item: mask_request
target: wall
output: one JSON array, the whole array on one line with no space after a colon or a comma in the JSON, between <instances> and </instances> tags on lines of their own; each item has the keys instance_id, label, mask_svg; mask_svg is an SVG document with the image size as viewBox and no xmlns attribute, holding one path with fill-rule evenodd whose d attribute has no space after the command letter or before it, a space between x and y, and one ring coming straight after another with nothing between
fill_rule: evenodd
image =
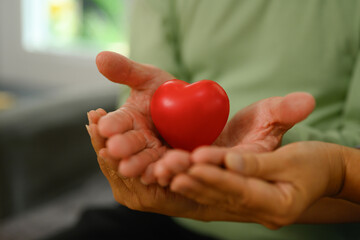
<instances>
[{"instance_id":1,"label":"wall","mask_svg":"<svg viewBox=\"0 0 360 240\"><path fill-rule=\"evenodd\" d=\"M21 0L15 0L7 1L1 0L0 4L0 81L3 83L9 83L19 85L23 87L52 86L60 86L72 84L82 84L101 83L108 84L97 71L95 64L95 54L92 58L86 57L67 56L57 55L52 55L44 53L33 53L24 51L21 44Z\"/></svg>"}]
</instances>

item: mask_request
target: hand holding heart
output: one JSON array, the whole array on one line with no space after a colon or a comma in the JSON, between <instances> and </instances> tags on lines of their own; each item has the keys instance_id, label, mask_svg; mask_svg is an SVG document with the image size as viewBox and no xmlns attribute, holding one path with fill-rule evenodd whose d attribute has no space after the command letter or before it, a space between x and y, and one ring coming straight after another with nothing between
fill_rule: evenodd
<instances>
[{"instance_id":1,"label":"hand holding heart","mask_svg":"<svg viewBox=\"0 0 360 240\"><path fill-rule=\"evenodd\" d=\"M106 140L99 133L98 128L99 118L106 116L106 112L102 109L95 110L88 112L89 123L87 129L91 138L92 144L97 155L98 162L101 170L109 182L112 189L115 200L121 204L135 210L153 212L172 216L183 217L207 221L213 220L224 221L245 221L246 218L221 210L216 207L200 204L173 192L171 192L168 188L164 188L154 184L150 186L146 186L140 182L139 178L127 178L122 176L109 163L105 144Z\"/></svg>"},{"instance_id":2,"label":"hand holding heart","mask_svg":"<svg viewBox=\"0 0 360 240\"><path fill-rule=\"evenodd\" d=\"M110 52L103 52L98 55L96 63L100 72L111 81L122 84L128 85L131 89L130 95L126 102L122 107L115 111L107 114L100 119L98 125L100 135L108 140L106 142L106 147L101 153L107 156L107 162L114 170L127 177L136 177L142 174L151 163L157 161L168 149L168 145L162 140L155 127L151 118L150 111L150 104L152 96L159 86L165 82L174 78L173 76L159 69L149 65L145 65L134 62L118 54Z\"/></svg>"},{"instance_id":3,"label":"hand holding heart","mask_svg":"<svg viewBox=\"0 0 360 240\"><path fill-rule=\"evenodd\" d=\"M170 151L168 146L159 135L152 121L150 113L150 105L151 99L158 87L165 82L175 77L155 67L134 62L118 54L104 51L97 56L97 64L99 71L110 80L131 87L130 97L121 108L100 118L98 125L100 135L107 139L106 146L102 153L107 156L108 163L114 170L127 177L136 177L142 175L142 180L146 183L159 182L166 186L173 175L185 170L190 166L190 154L185 151L174 150ZM229 148L236 148L248 151L271 151L280 145L283 134L296 123L306 118L312 111L314 107L314 98L307 93L295 93L284 97L275 97L262 100L238 112L226 125L223 131L212 147L204 147L198 150L199 158L205 160L209 157L218 161Z\"/></svg>"},{"instance_id":4,"label":"hand holding heart","mask_svg":"<svg viewBox=\"0 0 360 240\"><path fill-rule=\"evenodd\" d=\"M239 221L239 217L221 210L197 203L169 190L156 185L146 186L140 182L139 178L131 177L140 175L150 163L159 159L167 149L164 143L159 138L152 123L150 115L150 99L159 85L173 77L169 74L151 66L136 63L118 54L109 52L103 52L98 55L96 62L100 72L105 75L108 79L119 83L126 84L132 88L130 96L125 104L119 109L111 113L106 113L102 108L88 113L89 123L88 129L101 171L106 177L112 189L115 200L121 204L136 210L154 212L174 216L192 218L202 220L220 220Z\"/></svg>"},{"instance_id":5,"label":"hand holding heart","mask_svg":"<svg viewBox=\"0 0 360 240\"><path fill-rule=\"evenodd\" d=\"M313 97L306 93L293 93L283 97L274 97L261 100L241 110L226 124L225 128L214 144L215 145L201 147L195 150L192 154L182 150L170 150L158 161L149 168L142 177L143 182L148 183L158 182L160 185L165 186L169 184L173 176L186 170L194 163L210 163L221 165L225 154L230 150L234 149L244 152L266 152L271 151L280 146L283 135L294 125L307 117L313 110L315 106L315 102Z\"/></svg>"},{"instance_id":6,"label":"hand holding heart","mask_svg":"<svg viewBox=\"0 0 360 240\"><path fill-rule=\"evenodd\" d=\"M302 155L290 146L270 154L258 156L258 161L276 161L266 165L270 170L268 175L262 172L241 170L225 161L227 152L240 152L250 158L256 156L245 152L267 152L275 149L280 145L283 134L296 123L306 118L314 108L314 99L309 94L295 93L282 97L274 97L259 101L238 112L226 125L223 131L212 146L198 148L192 153L182 150L171 150L158 134L150 115L150 102L156 90L163 83L174 78L169 74L152 66L137 63L115 53L103 52L97 56L97 67L109 80L130 86L131 94L127 101L120 109L108 114L100 109L90 112L88 130L102 171L110 183L115 199L120 203L132 209L154 212L175 216L204 220L214 220L252 222L259 222L272 229L293 221L314 198L296 201L300 207L293 210L286 204L295 202L284 201L282 211L275 212L267 211L277 209L269 207L283 197L284 192L279 191L279 186L291 190L291 185L277 184L270 172L280 173L280 177L295 184L311 178L291 178L293 172L314 173L310 159L305 157L305 164L289 167L284 163L292 163L292 159ZM327 214L338 219L339 214L347 214L355 208L347 203L325 204L329 208L341 206L340 210L334 213L326 210L324 216L324 204L319 201L304 213L311 223L317 221L312 217L320 212L320 222L329 219ZM236 173L224 170L214 165L226 165L230 170L239 171L248 177L254 177L250 184ZM154 184L146 186L140 182L139 175L145 183L158 182L162 185L167 185L175 174L171 187L172 191ZM303 191L319 190L319 184L313 185L311 181ZM246 200L238 198L239 194L243 197L253 197L257 199L246 206ZM202 181L205 185L200 185L196 182L184 180L184 177ZM315 195L305 194L298 196L318 196L319 191L314 191ZM278 214L285 214L288 218L277 218ZM337 191L326 189L326 195ZM228 196L229 204L223 199L224 195ZM267 198L267 193L275 193ZM233 210L234 202L238 208ZM306 151L311 148L305 145ZM219 185L220 180L226 181ZM199 194L204 197L199 199Z\"/></svg>"},{"instance_id":7,"label":"hand holding heart","mask_svg":"<svg viewBox=\"0 0 360 240\"><path fill-rule=\"evenodd\" d=\"M242 155L243 164L239 165L240 158L234 153L230 154L225 161L226 167L234 172L224 170L212 165L195 165L188 171L188 175L179 174L173 182L171 189L182 194L180 195L170 191L155 184L148 186L143 185L138 178L124 178L108 165L107 159L100 156L105 147L105 139L99 135L97 126L99 118L107 114L103 109L88 112L89 122L88 129L93 146L98 156L99 166L111 185L115 199L120 203L132 209L159 213L172 216L184 217L208 221L222 221L255 222L260 223L270 228L277 228L292 222L304 207L321 192L321 186L326 186L326 194L337 192L341 178L340 174L335 177L334 173L342 173L341 162L337 161L337 154L346 152L335 150L341 146L328 147L323 143L304 143L287 146L275 152L259 155L250 154ZM349 202L329 199L323 199L310 207L298 220L304 223L341 222L343 218L349 221L359 221L360 208ZM318 168L333 171L320 171L323 177L319 179ZM328 185L323 184L326 178L331 180ZM320 157L320 161L313 161L312 157ZM333 160L327 161L329 156L334 156ZM309 177L303 173L316 175L313 177ZM316 178L316 183L310 180ZM306 187L299 187L305 183ZM267 179L273 179L269 183ZM314 166L319 164L324 166ZM245 176L240 176L238 172Z\"/></svg>"}]
</instances>

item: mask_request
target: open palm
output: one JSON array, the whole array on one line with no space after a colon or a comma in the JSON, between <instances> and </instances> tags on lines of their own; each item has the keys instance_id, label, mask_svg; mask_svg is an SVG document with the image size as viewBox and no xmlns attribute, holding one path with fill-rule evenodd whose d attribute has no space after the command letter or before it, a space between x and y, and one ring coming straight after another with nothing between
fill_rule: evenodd
<instances>
[{"instance_id":1,"label":"open palm","mask_svg":"<svg viewBox=\"0 0 360 240\"><path fill-rule=\"evenodd\" d=\"M152 167L146 171L142 181L148 183L158 182L161 186L167 186L175 175L185 171L194 163L209 163L219 165L223 164L224 157L227 152L235 150L243 152L265 152L272 151L281 145L283 135L293 126L297 123L305 119L313 110L315 106L314 98L310 94L301 92L290 94L284 97L273 97L261 100L237 112L235 116L227 123L224 130L212 146L205 146L195 149L193 153L186 152L181 150L169 150L158 162L151 164Z\"/></svg>"},{"instance_id":2,"label":"open palm","mask_svg":"<svg viewBox=\"0 0 360 240\"><path fill-rule=\"evenodd\" d=\"M167 148L165 142L161 140L153 124L150 114L150 104L151 98L157 88L166 81L174 78L172 75L155 67L134 62L118 54L111 52L102 52L97 57L96 61L99 71L110 80L117 83L128 85L131 89L130 95L125 104L115 111L107 114L100 119L98 125L100 135L108 139L106 144L108 153L113 162L112 166L118 170L123 175L129 177L137 176L142 173L149 164L157 160L163 155Z\"/></svg>"},{"instance_id":3,"label":"open palm","mask_svg":"<svg viewBox=\"0 0 360 240\"><path fill-rule=\"evenodd\" d=\"M302 92L296 92L283 97L272 97L261 100L237 112L235 116L229 121L224 130L217 140L214 145L222 147L234 147L242 151L263 152L272 151L281 145L283 135L292 127L297 123L305 119L313 110L315 106L315 100L310 94Z\"/></svg>"},{"instance_id":4,"label":"open palm","mask_svg":"<svg viewBox=\"0 0 360 240\"><path fill-rule=\"evenodd\" d=\"M151 119L150 112L151 97L159 86L166 81L174 78L172 75L153 66L141 64L130 60L118 54L111 52L102 52L98 56L96 61L99 71L111 81L129 86L131 90L130 95L125 104L119 109L104 116L99 120L98 127L100 135L106 139L106 151L109 164L114 170L127 177L137 177L141 175L143 182L148 183L158 182L162 185L168 185L172 176L187 169L191 163L191 159L200 162L211 162L219 164L228 150L234 148L244 151L261 152L274 150L280 145L283 134L295 124L306 118L312 111L315 105L314 98L306 93L295 93L282 97L272 97L257 102L239 111L227 124L223 132L212 146L199 148L190 159L190 153L177 150L168 151L168 147L158 134Z\"/></svg>"}]
</instances>

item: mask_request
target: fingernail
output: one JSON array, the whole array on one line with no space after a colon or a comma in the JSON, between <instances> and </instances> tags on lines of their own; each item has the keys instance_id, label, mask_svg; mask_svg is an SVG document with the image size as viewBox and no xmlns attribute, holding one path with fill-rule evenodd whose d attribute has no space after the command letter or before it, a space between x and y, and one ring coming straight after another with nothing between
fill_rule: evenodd
<instances>
[{"instance_id":1,"label":"fingernail","mask_svg":"<svg viewBox=\"0 0 360 240\"><path fill-rule=\"evenodd\" d=\"M87 117L90 125L92 123L91 120L90 115L89 117L89 112L87 112Z\"/></svg>"},{"instance_id":2,"label":"fingernail","mask_svg":"<svg viewBox=\"0 0 360 240\"><path fill-rule=\"evenodd\" d=\"M91 136L90 132L89 125L85 125L86 128L89 135Z\"/></svg>"},{"instance_id":3,"label":"fingernail","mask_svg":"<svg viewBox=\"0 0 360 240\"><path fill-rule=\"evenodd\" d=\"M149 165L146 169L141 178L141 182L146 185L148 185L156 182L156 178L154 174L154 165L155 167L154 163L153 163Z\"/></svg>"},{"instance_id":4,"label":"fingernail","mask_svg":"<svg viewBox=\"0 0 360 240\"><path fill-rule=\"evenodd\" d=\"M142 176L140 179L140 181L141 183L146 186L150 184L148 183L147 182L145 179L144 180Z\"/></svg>"},{"instance_id":5,"label":"fingernail","mask_svg":"<svg viewBox=\"0 0 360 240\"><path fill-rule=\"evenodd\" d=\"M228 153L225 158L225 163L227 168L234 171L238 172L242 172L244 168L243 161L243 160L240 154L234 153Z\"/></svg>"}]
</instances>

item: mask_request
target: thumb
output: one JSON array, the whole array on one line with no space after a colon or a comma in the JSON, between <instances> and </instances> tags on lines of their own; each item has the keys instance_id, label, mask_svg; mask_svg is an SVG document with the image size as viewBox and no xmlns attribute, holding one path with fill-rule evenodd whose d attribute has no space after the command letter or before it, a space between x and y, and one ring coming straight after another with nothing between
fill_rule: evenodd
<instances>
[{"instance_id":1,"label":"thumb","mask_svg":"<svg viewBox=\"0 0 360 240\"><path fill-rule=\"evenodd\" d=\"M166 81L174 78L173 76L162 70L151 65L141 64L131 60L117 53L108 51L105 51L98 54L96 58L96 64L100 73L101 73L112 82L123 84L135 89L140 90L146 89L154 85L154 80L157 86Z\"/></svg>"},{"instance_id":2,"label":"thumb","mask_svg":"<svg viewBox=\"0 0 360 240\"><path fill-rule=\"evenodd\" d=\"M270 153L257 153L259 154L252 153L242 154L235 152L230 152L226 154L224 159L224 163L227 169L228 169L246 176L264 178L262 179L272 180L272 176L278 175L284 168L284 160L286 161L283 156L279 154L275 151Z\"/></svg>"},{"instance_id":3,"label":"thumb","mask_svg":"<svg viewBox=\"0 0 360 240\"><path fill-rule=\"evenodd\" d=\"M271 111L273 114L275 121L286 127L290 128L297 123L307 118L315 108L315 99L311 94L303 92L297 92L286 95L278 104L273 104Z\"/></svg>"}]
</instances>

